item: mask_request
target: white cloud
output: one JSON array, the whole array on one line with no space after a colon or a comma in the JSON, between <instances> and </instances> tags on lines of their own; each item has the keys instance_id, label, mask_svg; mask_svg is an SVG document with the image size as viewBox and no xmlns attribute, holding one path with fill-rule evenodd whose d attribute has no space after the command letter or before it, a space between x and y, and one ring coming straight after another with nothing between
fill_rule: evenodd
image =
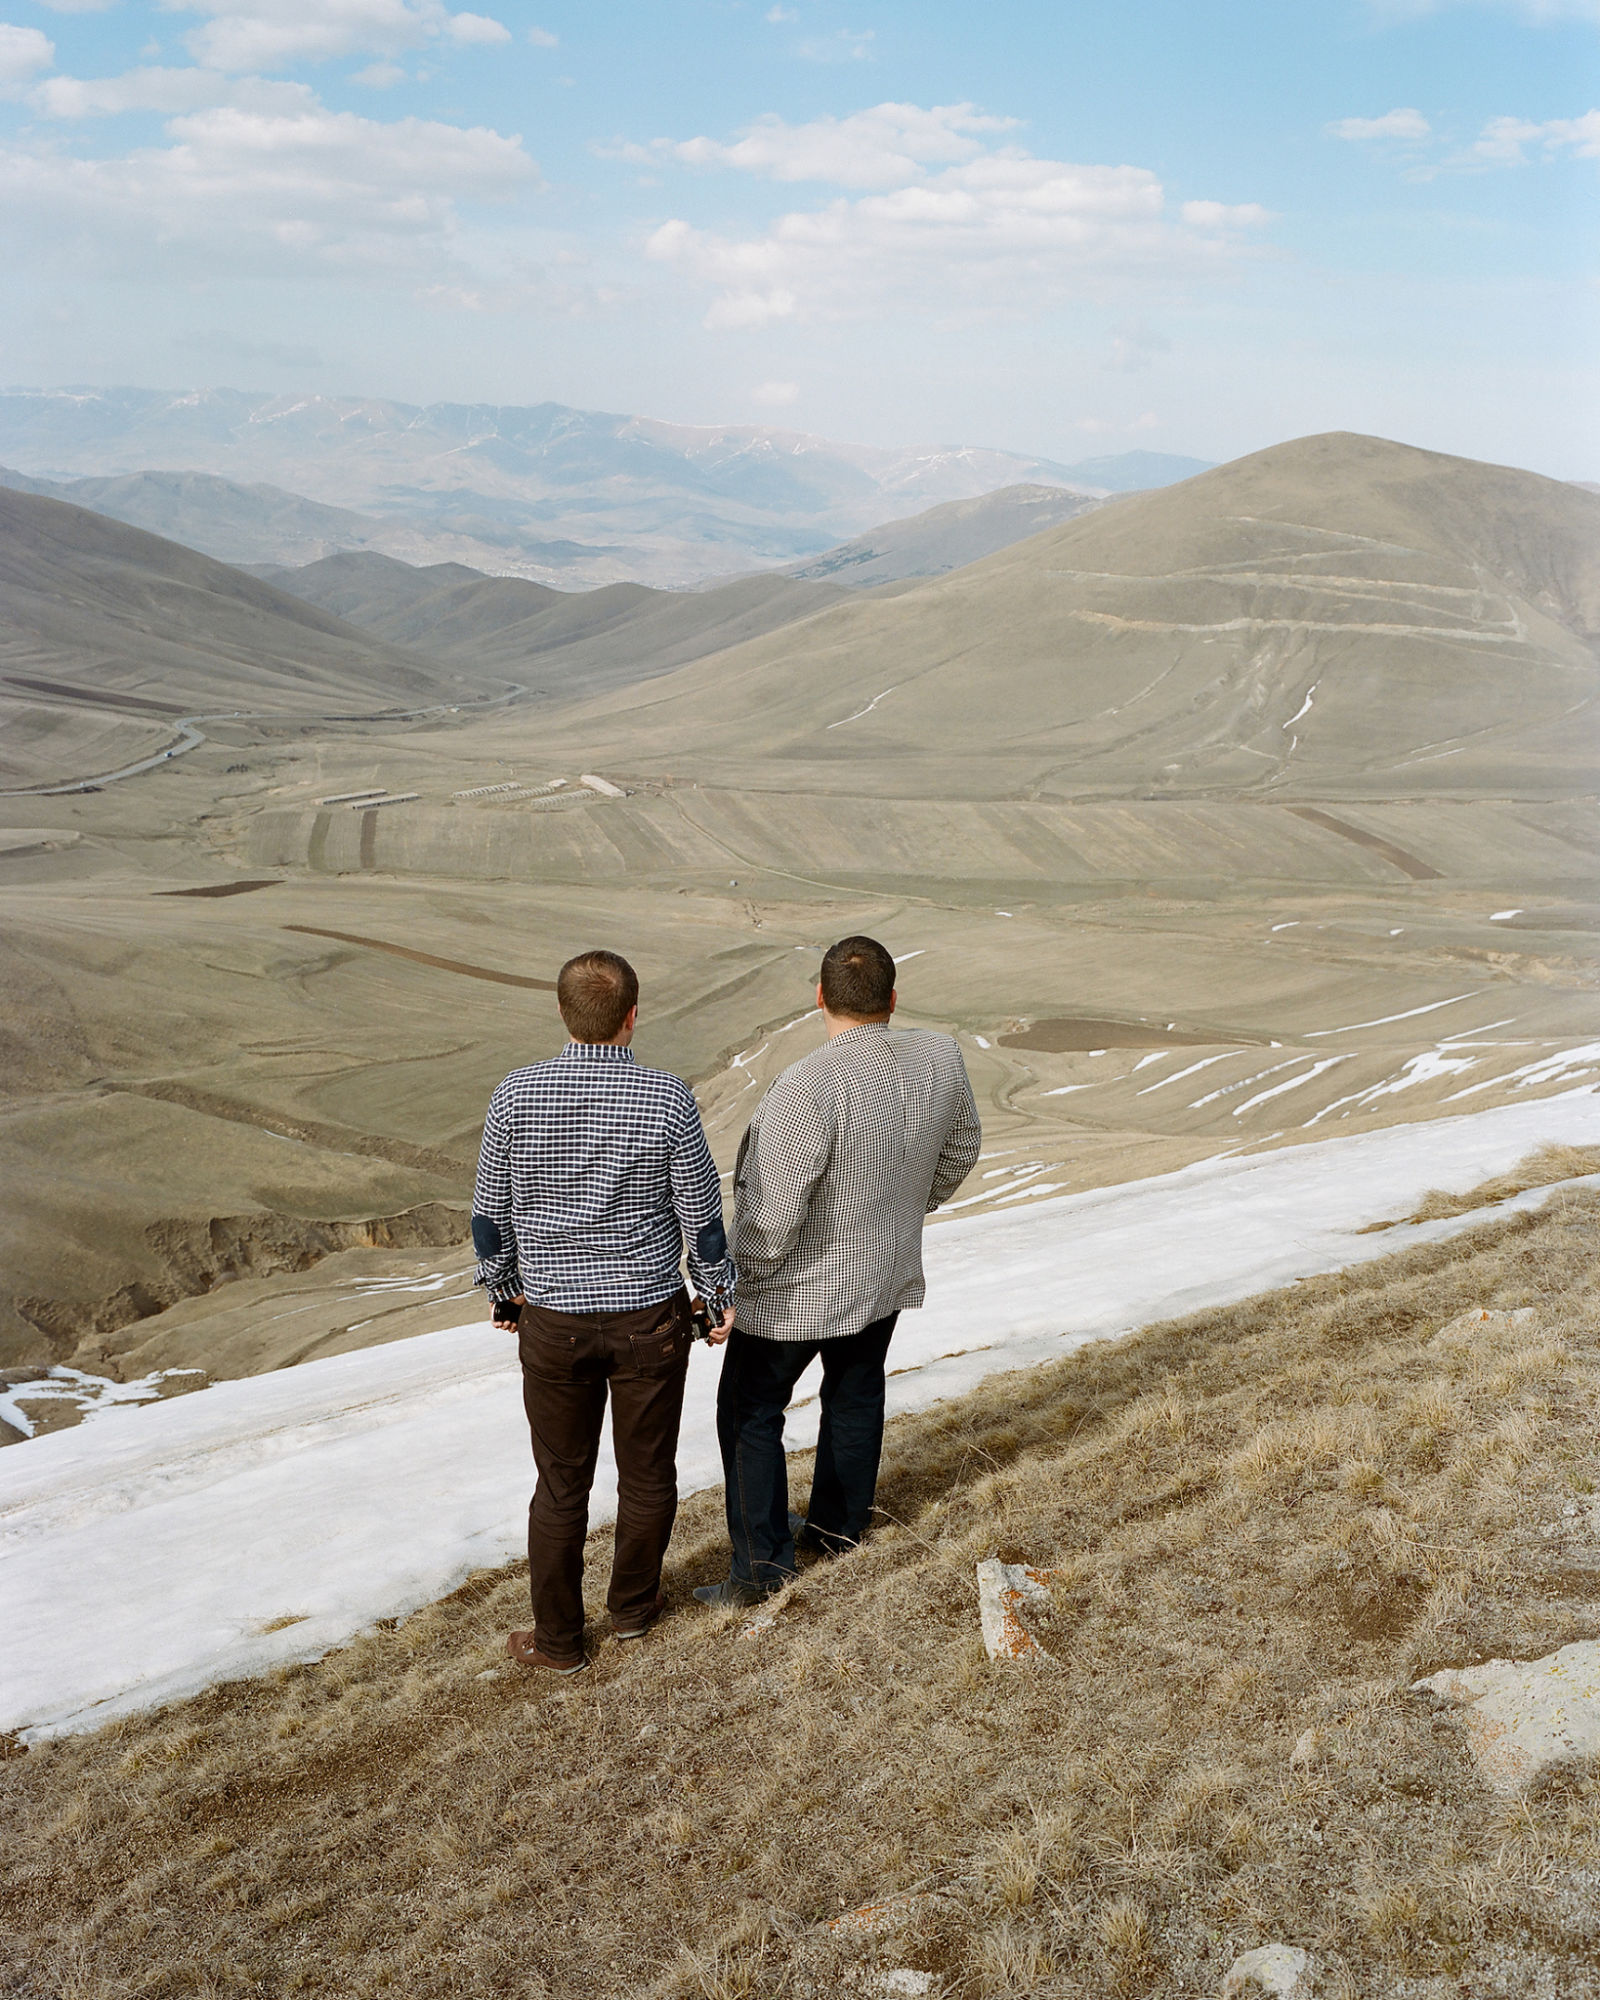
<instances>
[{"instance_id":1,"label":"white cloud","mask_svg":"<svg viewBox=\"0 0 1600 2000\"><path fill-rule=\"evenodd\" d=\"M527 32L527 39L531 45L552 50L560 45L560 38L558 34L539 26L530 26Z\"/></svg>"},{"instance_id":2,"label":"white cloud","mask_svg":"<svg viewBox=\"0 0 1600 2000\"><path fill-rule=\"evenodd\" d=\"M1352 142L1394 139L1413 142L1428 139L1432 133L1431 123L1417 108L1401 107L1374 118L1350 117L1336 121L1324 128L1329 136Z\"/></svg>"},{"instance_id":3,"label":"white cloud","mask_svg":"<svg viewBox=\"0 0 1600 2000\"><path fill-rule=\"evenodd\" d=\"M225 105L177 116L167 126L172 143L111 158L72 159L52 150L0 152L0 215L10 230L31 232L34 256L83 254L99 273L236 269L292 275L389 276L414 285L430 258L446 273L460 229L457 203L503 199L539 186L538 170L518 140L483 128L463 128L412 118L384 123L324 108L303 86L263 86L295 97L293 111Z\"/></svg>"},{"instance_id":4,"label":"white cloud","mask_svg":"<svg viewBox=\"0 0 1600 2000\"><path fill-rule=\"evenodd\" d=\"M510 30L496 19L470 12L460 12L449 17L445 28L451 40L470 45L494 45L507 43L512 39Z\"/></svg>"},{"instance_id":5,"label":"white cloud","mask_svg":"<svg viewBox=\"0 0 1600 2000\"><path fill-rule=\"evenodd\" d=\"M1580 158L1600 158L1600 110L1591 110L1576 118L1536 122L1509 116L1490 119L1470 151L1469 159L1488 164L1525 165L1530 146L1551 157L1564 152Z\"/></svg>"},{"instance_id":6,"label":"white cloud","mask_svg":"<svg viewBox=\"0 0 1600 2000\"><path fill-rule=\"evenodd\" d=\"M171 115L228 103L250 110L295 115L317 102L308 88L300 84L253 79L233 80L204 69L151 67L132 70L115 77L92 79L58 76L45 79L28 96L33 109L50 118L71 120L141 111Z\"/></svg>"},{"instance_id":7,"label":"white cloud","mask_svg":"<svg viewBox=\"0 0 1600 2000\"><path fill-rule=\"evenodd\" d=\"M794 126L773 114L757 120L729 145L703 136L680 142L657 141L653 153L693 165L733 168L788 182L814 180L855 188L891 188L922 178L926 167L968 161L984 150L979 135L1011 130L1019 121L980 114L971 103L923 108L913 104L888 102L841 118L826 116ZM650 157L634 148L631 157Z\"/></svg>"},{"instance_id":8,"label":"white cloud","mask_svg":"<svg viewBox=\"0 0 1600 2000\"><path fill-rule=\"evenodd\" d=\"M1006 149L986 153L895 189L782 215L759 236L737 241L674 219L659 227L645 245L648 257L680 268L716 289L705 323L716 328L754 328L804 313L842 316L892 304L1003 311L1052 297L1100 296L1131 279L1157 288L1238 259L1241 232L1261 226L1269 214L1257 204L1186 203L1174 216L1159 178L1144 168L1069 164Z\"/></svg>"},{"instance_id":9,"label":"white cloud","mask_svg":"<svg viewBox=\"0 0 1600 2000\"><path fill-rule=\"evenodd\" d=\"M36 28L0 23L0 97L14 96L42 70L54 62L55 50L49 38Z\"/></svg>"},{"instance_id":10,"label":"white cloud","mask_svg":"<svg viewBox=\"0 0 1600 2000\"><path fill-rule=\"evenodd\" d=\"M500 22L476 13L451 14L441 0L167 0L176 9L210 17L186 38L191 52L204 65L228 71L255 71L361 53L392 57L440 37L465 43L502 42L511 38Z\"/></svg>"},{"instance_id":11,"label":"white cloud","mask_svg":"<svg viewBox=\"0 0 1600 2000\"><path fill-rule=\"evenodd\" d=\"M799 385L795 382L774 380L760 383L750 390L750 401L764 407L786 407L796 403L800 393Z\"/></svg>"},{"instance_id":12,"label":"white cloud","mask_svg":"<svg viewBox=\"0 0 1600 2000\"><path fill-rule=\"evenodd\" d=\"M799 19L797 11L775 3L767 11L764 18L769 24L781 24L793 22Z\"/></svg>"},{"instance_id":13,"label":"white cloud","mask_svg":"<svg viewBox=\"0 0 1600 2000\"><path fill-rule=\"evenodd\" d=\"M870 59L875 33L871 30L857 32L841 29L830 36L809 39L798 44L795 52L805 60L828 64Z\"/></svg>"},{"instance_id":14,"label":"white cloud","mask_svg":"<svg viewBox=\"0 0 1600 2000\"><path fill-rule=\"evenodd\" d=\"M1181 211L1183 221L1195 228L1205 230L1219 230L1260 227L1272 219L1272 213L1259 203L1230 205L1206 200L1194 200L1183 203Z\"/></svg>"},{"instance_id":15,"label":"white cloud","mask_svg":"<svg viewBox=\"0 0 1600 2000\"><path fill-rule=\"evenodd\" d=\"M387 90L405 80L406 72L402 66L391 62L381 61L369 65L354 74L353 81L368 89Z\"/></svg>"},{"instance_id":16,"label":"white cloud","mask_svg":"<svg viewBox=\"0 0 1600 2000\"><path fill-rule=\"evenodd\" d=\"M66 14L76 14L102 12L117 4L117 0L37 0L37 3L55 12Z\"/></svg>"}]
</instances>

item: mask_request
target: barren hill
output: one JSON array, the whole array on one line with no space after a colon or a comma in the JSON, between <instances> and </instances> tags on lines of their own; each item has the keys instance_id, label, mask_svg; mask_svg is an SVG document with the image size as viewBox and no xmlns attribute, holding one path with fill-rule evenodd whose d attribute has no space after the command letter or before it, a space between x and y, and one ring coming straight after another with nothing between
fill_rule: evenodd
<instances>
[{"instance_id":1,"label":"barren hill","mask_svg":"<svg viewBox=\"0 0 1600 2000\"><path fill-rule=\"evenodd\" d=\"M1600 675L1600 502L1575 487L1531 474L1344 433L1299 440L1087 515L894 598L844 603L805 624L699 663L640 696L604 698L571 713L553 740L644 769L656 758L714 776L770 758L768 783L910 795L1278 794L1506 791L1539 794L1592 788Z\"/></svg>"},{"instance_id":2,"label":"barren hill","mask_svg":"<svg viewBox=\"0 0 1600 2000\"><path fill-rule=\"evenodd\" d=\"M76 777L141 754L171 737L175 720L186 714L256 711L298 716L409 708L481 695L485 685L380 642L272 587L182 546L49 498L0 489L0 708L7 744L0 770L11 785Z\"/></svg>"},{"instance_id":3,"label":"barren hill","mask_svg":"<svg viewBox=\"0 0 1600 2000\"><path fill-rule=\"evenodd\" d=\"M794 578L834 580L859 589L910 578L936 575L964 566L1102 505L1098 497L1058 488L1023 483L971 499L950 501L904 520L885 523L816 557L785 566L783 573Z\"/></svg>"},{"instance_id":4,"label":"barren hill","mask_svg":"<svg viewBox=\"0 0 1600 2000\"><path fill-rule=\"evenodd\" d=\"M590 591L559 591L519 578L486 576L454 563L419 570L377 554L355 551L272 576L275 585L397 644L483 671L505 672L551 693L583 696L648 678L810 617L848 595L842 585L767 574L746 577L700 593L666 592L635 583L618 583Z\"/></svg>"}]
</instances>

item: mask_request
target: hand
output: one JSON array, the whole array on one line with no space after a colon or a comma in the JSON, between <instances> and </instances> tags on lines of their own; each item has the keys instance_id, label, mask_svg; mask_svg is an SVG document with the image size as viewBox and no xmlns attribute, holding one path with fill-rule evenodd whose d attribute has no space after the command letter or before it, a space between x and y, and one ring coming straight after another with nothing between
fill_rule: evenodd
<instances>
[{"instance_id":1,"label":"hand","mask_svg":"<svg viewBox=\"0 0 1600 2000\"><path fill-rule=\"evenodd\" d=\"M492 1323L503 1330L516 1330L518 1320L514 1317L504 1318L500 1316L500 1309L508 1303L519 1310L526 1302L524 1295L518 1294L511 1297L509 1301L494 1301L495 1308Z\"/></svg>"},{"instance_id":2,"label":"hand","mask_svg":"<svg viewBox=\"0 0 1600 2000\"><path fill-rule=\"evenodd\" d=\"M725 1343L734 1326L735 1309L730 1305L719 1322L709 1327L706 1336L708 1345L716 1346Z\"/></svg>"}]
</instances>

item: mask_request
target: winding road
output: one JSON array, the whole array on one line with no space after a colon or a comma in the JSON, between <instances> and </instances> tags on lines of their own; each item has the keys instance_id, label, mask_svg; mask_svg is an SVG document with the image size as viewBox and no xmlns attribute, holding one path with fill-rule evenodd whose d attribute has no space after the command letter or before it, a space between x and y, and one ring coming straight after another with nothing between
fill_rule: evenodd
<instances>
[{"instance_id":1,"label":"winding road","mask_svg":"<svg viewBox=\"0 0 1600 2000\"><path fill-rule=\"evenodd\" d=\"M119 769L44 786L0 788L0 797L52 796L88 792L159 767L196 748L208 740L200 724L228 720L292 721L301 726L308 720L337 721L368 720L381 723L398 722L436 714L491 708L509 703L528 691L523 684L515 684L502 694L448 704L441 703L409 711L394 711L368 717L287 717L268 712L220 712L176 718L177 737L172 743L151 755ZM91 705L116 708L113 702L98 703L86 690L81 698Z\"/></svg>"}]
</instances>

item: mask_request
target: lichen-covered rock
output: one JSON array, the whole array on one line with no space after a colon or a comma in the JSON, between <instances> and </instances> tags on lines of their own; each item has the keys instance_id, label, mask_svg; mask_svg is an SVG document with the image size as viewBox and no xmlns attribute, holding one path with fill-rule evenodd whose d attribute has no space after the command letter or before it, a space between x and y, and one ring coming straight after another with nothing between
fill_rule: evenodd
<instances>
[{"instance_id":1,"label":"lichen-covered rock","mask_svg":"<svg viewBox=\"0 0 1600 2000\"><path fill-rule=\"evenodd\" d=\"M1465 1669L1445 1669L1415 1684L1415 1691L1429 1691L1465 1706L1464 1728L1476 1762L1485 1780L1497 1790L1509 1793L1536 1791L1551 1777L1577 1774L1600 1761L1600 1641L1579 1641L1531 1663L1495 1660Z\"/></svg>"},{"instance_id":2,"label":"lichen-covered rock","mask_svg":"<svg viewBox=\"0 0 1600 2000\"><path fill-rule=\"evenodd\" d=\"M977 1564L977 1575L982 1636L989 1659L1047 1661L1050 1657L1024 1624L1023 1613L1027 1605L1048 1606L1047 1572L990 1558Z\"/></svg>"},{"instance_id":3,"label":"lichen-covered rock","mask_svg":"<svg viewBox=\"0 0 1600 2000\"><path fill-rule=\"evenodd\" d=\"M1311 2000L1313 1989L1313 1970L1310 1956L1302 1949L1282 1944L1272 1943L1247 1952L1237 1959L1228 1972L1224 1986L1224 2000L1261 2000L1261 1996L1271 1996L1271 2000Z\"/></svg>"}]
</instances>

